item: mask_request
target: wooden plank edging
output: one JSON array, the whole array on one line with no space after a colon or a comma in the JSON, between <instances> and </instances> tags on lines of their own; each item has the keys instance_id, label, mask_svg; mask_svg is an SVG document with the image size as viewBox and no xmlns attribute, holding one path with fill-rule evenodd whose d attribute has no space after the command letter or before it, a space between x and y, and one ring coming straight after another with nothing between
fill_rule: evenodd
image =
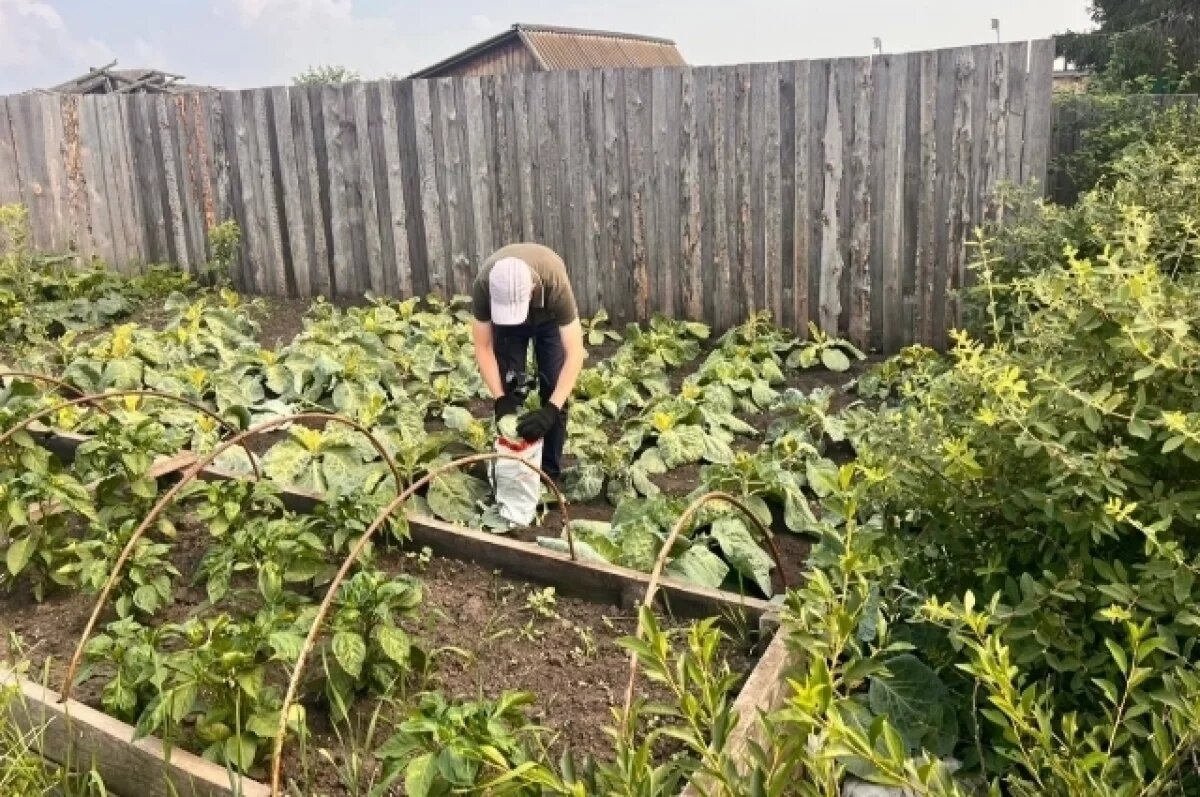
<instances>
[{"instance_id":1,"label":"wooden plank edging","mask_svg":"<svg viewBox=\"0 0 1200 797\"><path fill-rule=\"evenodd\" d=\"M59 695L0 666L0 685L16 683L23 698L12 711L19 728L37 738L36 748L46 759L67 767L76 761L95 769L114 793L130 797L188 797L270 797L268 786L245 777L231 785L228 770L180 749L168 749L154 736L133 741L134 728L72 699L64 705ZM571 560L569 556L529 543L486 532L457 526L413 513L407 513L411 544L430 547L437 555L494 566L506 573L563 589L564 593L629 607L639 604L649 584L650 574L603 563ZM739 718L724 747L739 762L746 757L751 744L762 741L761 715L780 707L786 695L784 672L792 663L784 632L778 630L732 705ZM770 602L663 577L657 591L673 615L691 617L741 615L742 620L763 627L777 622L778 606ZM30 430L43 446L69 458L89 436L39 427ZM322 499L319 495L293 488L280 488L281 499L290 510L309 513ZM187 451L155 461L152 471L158 478L180 472L196 462L196 455ZM214 467L202 468L199 477L208 480L238 479L242 476ZM700 797L703 775L687 786L682 797Z\"/></svg>"},{"instance_id":2,"label":"wooden plank edging","mask_svg":"<svg viewBox=\"0 0 1200 797\"><path fill-rule=\"evenodd\" d=\"M270 797L268 785L230 773L223 767L176 747L168 748L156 737L146 737L133 741L135 731L133 727L74 700L63 703L59 694L0 666L0 686L16 686L20 696L10 704L9 711L14 723L33 743L33 747L46 759L65 768L96 770L109 792L126 797Z\"/></svg>"},{"instance_id":3,"label":"wooden plank edging","mask_svg":"<svg viewBox=\"0 0 1200 797\"><path fill-rule=\"evenodd\" d=\"M511 575L558 588L564 592L597 602L633 607L640 603L649 584L649 574L611 564L571 559L567 556L531 543L484 531L454 525L413 513L407 513L412 544L430 547L436 555L495 567ZM660 579L660 594L664 596L663 604L672 614L683 617L704 617L723 614L727 619L739 618L755 625L778 614L778 605L769 601L702 586L666 576ZM69 459L77 447L90 438L86 435L42 428L30 428L40 444ZM308 514L322 500L319 495L295 488L281 487L280 496L287 509ZM210 465L201 471L199 477L208 480L229 480L242 477L238 474ZM192 463L185 463L178 469L167 472L178 472Z\"/></svg>"},{"instance_id":4,"label":"wooden plank edging","mask_svg":"<svg viewBox=\"0 0 1200 797\"><path fill-rule=\"evenodd\" d=\"M484 531L454 525L411 512L407 514L411 543L417 546L428 546L437 555L497 568L510 575L558 588L563 592L597 602L633 607L641 602L650 581L649 574L611 564L578 560L573 562L569 556L526 542ZM769 601L704 587L668 577L659 580L659 593L665 595L664 603L675 616L690 617L738 614L752 625L777 613L779 606ZM303 513L311 511L322 499L316 494L293 488L281 488L280 497L287 508ZM213 480L237 479L241 476L214 467L201 470L200 477Z\"/></svg>"},{"instance_id":5,"label":"wooden plank edging","mask_svg":"<svg viewBox=\"0 0 1200 797\"><path fill-rule=\"evenodd\" d=\"M788 692L785 674L794 664L796 657L788 648L785 630L781 628L776 633L735 700L732 709L737 715L737 722L727 737L723 752L731 758L740 771L749 757L751 746L765 742L765 727L760 720L761 716L780 708L786 699ZM713 793L711 779L700 772L685 788L680 797L699 797Z\"/></svg>"}]
</instances>

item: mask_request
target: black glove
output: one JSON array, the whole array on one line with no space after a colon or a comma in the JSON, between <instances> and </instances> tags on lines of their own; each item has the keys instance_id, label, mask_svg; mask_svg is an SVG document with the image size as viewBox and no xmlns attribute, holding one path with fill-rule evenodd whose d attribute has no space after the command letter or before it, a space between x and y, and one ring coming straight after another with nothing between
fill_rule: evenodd
<instances>
[{"instance_id":1,"label":"black glove","mask_svg":"<svg viewBox=\"0 0 1200 797\"><path fill-rule=\"evenodd\" d=\"M527 413L520 418L517 429L520 436L528 442L534 442L543 439L550 430L559 422L561 415L561 410L552 403L548 402L537 410Z\"/></svg>"},{"instance_id":2,"label":"black glove","mask_svg":"<svg viewBox=\"0 0 1200 797\"><path fill-rule=\"evenodd\" d=\"M523 402L517 397L510 394L505 394L494 400L494 417L498 420L506 416L516 414L523 407Z\"/></svg>"}]
</instances>

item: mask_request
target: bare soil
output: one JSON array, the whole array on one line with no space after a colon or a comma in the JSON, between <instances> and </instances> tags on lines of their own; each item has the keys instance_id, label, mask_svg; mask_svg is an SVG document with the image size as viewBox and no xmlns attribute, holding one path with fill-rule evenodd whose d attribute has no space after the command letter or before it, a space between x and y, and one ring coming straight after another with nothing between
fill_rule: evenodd
<instances>
[{"instance_id":1,"label":"bare soil","mask_svg":"<svg viewBox=\"0 0 1200 797\"><path fill-rule=\"evenodd\" d=\"M567 747L579 756L611 757L611 745L603 729L612 723L611 709L622 701L628 671L628 655L617 642L637 629L634 614L556 594L547 610L539 613L528 601L541 590L474 564L436 558L426 564L400 553L386 553L378 564L395 572L416 572L425 585L425 602L410 630L436 657L430 681L409 686L381 716L383 725L369 746L378 746L421 689L441 689L449 696L465 698L495 697L505 691L529 691L537 696L530 720L546 728L553 755ZM0 597L0 657L31 661L34 679L44 676L48 685L61 690L66 665L92 609L94 597L75 590L50 591L45 602L36 602L27 586L20 584ZM313 738L303 757L298 745L289 745L284 770L305 795L346 795L341 774L356 747L367 743L361 736L379 702L365 697L357 704L350 728L333 728L319 703L308 706ZM209 541L203 527L181 523L171 558L182 574L174 603L155 618L167 623L209 610L203 590L189 585ZM265 348L286 346L302 329L309 299L261 299L250 312L260 327L258 340ZM820 368L787 373L787 386L807 391L824 386L834 388L833 410L841 410L856 399L842 387L882 358L873 356L844 373L831 373ZM774 574L775 588L802 583L811 541L776 526L775 540L783 567ZM669 495L690 495L699 483L699 466L690 466L656 478L658 485ZM731 640L724 651L734 672L749 674L757 653ZM604 499L570 506L573 518L610 520L613 508ZM559 512L551 509L538 528L512 531L520 540L559 533ZM104 679L97 676L75 689L77 699L96 705ZM694 362L670 374L675 387L698 368L710 346ZM762 434L777 418L769 412L744 418ZM260 454L285 434L276 432L251 441ZM146 306L131 320L161 324L161 314ZM592 348L589 363L596 363L611 355L616 343ZM471 402L471 413L483 418L492 410L488 401ZM737 440L738 449L753 450L762 438ZM650 698L663 697L641 680L638 693ZM667 618L663 627L677 631L684 626ZM336 301L341 308L364 302Z\"/></svg>"},{"instance_id":2,"label":"bare soil","mask_svg":"<svg viewBox=\"0 0 1200 797\"><path fill-rule=\"evenodd\" d=\"M605 761L613 755L604 728L612 724L612 708L622 703L630 658L617 641L636 632L636 616L621 609L554 594L538 612L529 600L543 590L472 563L436 558L426 563L401 552L385 552L377 565L391 573L410 572L422 580L425 600L407 629L434 658L429 681L407 685L385 699L376 736L367 740L366 730L380 700L366 695L356 705L348 725L334 728L321 703L307 705L312 737L304 750L297 744L288 745L283 768L289 778L299 781L305 795L348 795L340 772L355 750L378 746L424 690L440 689L448 696L466 699L494 698L506 691L526 691L537 696L528 718L546 731L545 740L555 760L564 749ZM61 692L66 668L94 604L94 597L77 590L51 590L40 604L24 586L0 595L0 660L25 660L31 664L31 677ZM170 558L183 574L176 587L176 601L154 618L159 622L177 622L210 610L202 588L189 583L210 541L203 525L181 520ZM749 675L758 654L743 640L727 642L723 653L733 671ZM106 677L99 673L75 687L73 697L97 708ZM665 693L640 679L636 695L665 700ZM686 628L686 624L664 617L663 627L674 632ZM114 617L110 609L100 625ZM251 775L265 777L265 770Z\"/></svg>"}]
</instances>

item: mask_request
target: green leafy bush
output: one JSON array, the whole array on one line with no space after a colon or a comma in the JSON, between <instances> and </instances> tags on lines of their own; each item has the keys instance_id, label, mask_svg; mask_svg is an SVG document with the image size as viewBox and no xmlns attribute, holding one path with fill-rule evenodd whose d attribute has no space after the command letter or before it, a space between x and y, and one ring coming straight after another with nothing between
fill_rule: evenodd
<instances>
[{"instance_id":1,"label":"green leafy bush","mask_svg":"<svg viewBox=\"0 0 1200 797\"><path fill-rule=\"evenodd\" d=\"M888 392L889 403L877 410L851 411L848 428L867 485L862 507L886 521L896 582L912 593L889 609L909 622L896 638L916 644L958 699L972 733L955 752L968 771L989 774L1010 794L1191 794L1200 784L1187 759L1197 747L1196 601L1200 599L1200 388L1194 371L1200 359L1200 283L1195 272L1194 188L1200 152L1171 144L1129 152L1121 161L1117 184L1087 196L1077 209L1028 218L1008 234L1044 243L1037 264L997 257L990 240L980 244L976 261L979 339L960 333L942 367L910 358L895 373L921 375L914 388ZM976 609L972 595L987 596L987 609Z\"/></svg>"},{"instance_id":2,"label":"green leafy bush","mask_svg":"<svg viewBox=\"0 0 1200 797\"><path fill-rule=\"evenodd\" d=\"M1093 139L1106 143L1087 144L1062 168L1074 169L1082 183L1095 185L1070 208L1039 201L1032 191L1006 188L1000 197L1006 207L1000 221L987 227L983 237L990 241L991 269L997 282L1005 283L1063 263L1064 247L1074 250L1079 257L1092 258L1102 256L1107 248L1124 245L1124 235L1148 238L1149 254L1165 275L1195 272L1200 264L1200 206L1195 202L1200 180L1200 110L1176 107L1150 118L1131 105L1123 122L1093 130ZM1125 219L1133 207L1140 208L1142 223L1134 230ZM1115 100L1122 109L1126 100Z\"/></svg>"}]
</instances>

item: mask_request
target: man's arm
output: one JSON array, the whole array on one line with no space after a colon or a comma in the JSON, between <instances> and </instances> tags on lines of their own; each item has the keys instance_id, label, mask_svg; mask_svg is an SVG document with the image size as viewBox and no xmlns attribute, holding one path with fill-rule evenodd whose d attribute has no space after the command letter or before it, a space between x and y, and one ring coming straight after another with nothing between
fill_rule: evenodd
<instances>
[{"instance_id":1,"label":"man's arm","mask_svg":"<svg viewBox=\"0 0 1200 797\"><path fill-rule=\"evenodd\" d=\"M569 324L559 328L565 353L565 359L550 401L559 408L563 408L575 386L585 359L585 353L581 323L577 318Z\"/></svg>"},{"instance_id":2,"label":"man's arm","mask_svg":"<svg viewBox=\"0 0 1200 797\"><path fill-rule=\"evenodd\" d=\"M485 322L476 320L472 322L472 335L475 359L484 383L494 399L499 398L505 394L498 364L493 347L493 329L490 321Z\"/></svg>"}]
</instances>

